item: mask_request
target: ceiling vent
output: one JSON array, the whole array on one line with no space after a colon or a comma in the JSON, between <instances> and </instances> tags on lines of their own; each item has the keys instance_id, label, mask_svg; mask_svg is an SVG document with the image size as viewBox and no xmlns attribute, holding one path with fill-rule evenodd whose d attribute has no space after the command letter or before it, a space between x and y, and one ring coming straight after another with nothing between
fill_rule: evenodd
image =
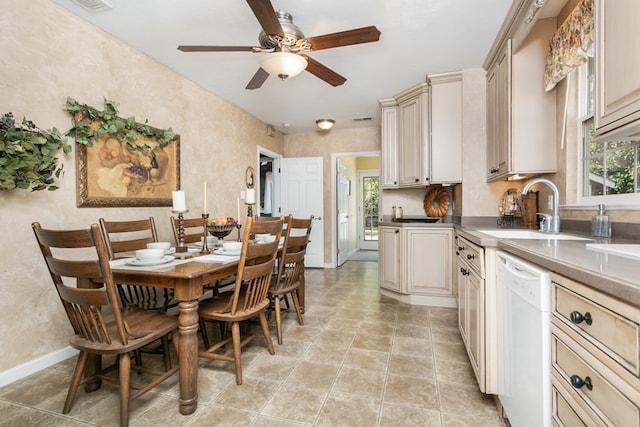
<instances>
[{"instance_id":1,"label":"ceiling vent","mask_svg":"<svg viewBox=\"0 0 640 427\"><path fill-rule=\"evenodd\" d=\"M107 11L112 9L112 6L106 2L102 0L72 0L76 3L80 5L90 12L93 13L98 13Z\"/></svg>"},{"instance_id":2,"label":"ceiling vent","mask_svg":"<svg viewBox=\"0 0 640 427\"><path fill-rule=\"evenodd\" d=\"M371 117L356 117L358 118L353 118L353 121L356 122L372 121L374 119Z\"/></svg>"}]
</instances>

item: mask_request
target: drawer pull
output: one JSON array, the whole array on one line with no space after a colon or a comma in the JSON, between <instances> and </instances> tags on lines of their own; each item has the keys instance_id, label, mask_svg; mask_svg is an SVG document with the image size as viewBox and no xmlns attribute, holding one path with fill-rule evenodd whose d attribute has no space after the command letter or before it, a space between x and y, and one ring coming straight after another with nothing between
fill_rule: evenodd
<instances>
[{"instance_id":1,"label":"drawer pull","mask_svg":"<svg viewBox=\"0 0 640 427\"><path fill-rule=\"evenodd\" d=\"M587 325L591 325L593 321L591 314L587 311L583 316L580 312L576 311L572 311L570 315L570 318L573 323L578 324L582 323L584 321Z\"/></svg>"},{"instance_id":2,"label":"drawer pull","mask_svg":"<svg viewBox=\"0 0 640 427\"><path fill-rule=\"evenodd\" d=\"M476 257L472 254L467 254L466 257L469 260L473 259Z\"/></svg>"},{"instance_id":3,"label":"drawer pull","mask_svg":"<svg viewBox=\"0 0 640 427\"><path fill-rule=\"evenodd\" d=\"M577 375L573 375L569 378L571 378L571 383L574 388L579 389L586 385L587 390L591 390L593 389L593 385L589 376L586 376L584 380Z\"/></svg>"},{"instance_id":4,"label":"drawer pull","mask_svg":"<svg viewBox=\"0 0 640 427\"><path fill-rule=\"evenodd\" d=\"M461 272L463 276L465 276L469 274L468 270L465 270L467 269L461 267L460 269L460 273Z\"/></svg>"}]
</instances>

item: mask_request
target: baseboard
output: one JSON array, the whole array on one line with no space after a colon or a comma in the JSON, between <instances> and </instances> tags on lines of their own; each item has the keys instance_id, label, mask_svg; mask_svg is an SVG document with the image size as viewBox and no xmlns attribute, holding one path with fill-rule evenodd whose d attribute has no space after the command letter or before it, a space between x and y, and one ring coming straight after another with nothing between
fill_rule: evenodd
<instances>
[{"instance_id":1,"label":"baseboard","mask_svg":"<svg viewBox=\"0 0 640 427\"><path fill-rule=\"evenodd\" d=\"M78 351L69 346L45 355L23 364L7 370L0 373L0 387L4 386L28 376L41 370L56 364L78 354Z\"/></svg>"}]
</instances>

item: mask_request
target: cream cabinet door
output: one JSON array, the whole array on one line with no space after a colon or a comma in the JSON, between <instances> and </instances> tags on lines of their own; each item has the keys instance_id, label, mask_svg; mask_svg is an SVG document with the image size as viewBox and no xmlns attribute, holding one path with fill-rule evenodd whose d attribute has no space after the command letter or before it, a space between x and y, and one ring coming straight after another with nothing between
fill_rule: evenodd
<instances>
[{"instance_id":1,"label":"cream cabinet door","mask_svg":"<svg viewBox=\"0 0 640 427\"><path fill-rule=\"evenodd\" d=\"M596 36L596 48L595 52L596 66L596 91L595 124L597 134L602 134L619 127L631 124L640 126L640 33L637 29L638 21L640 14L640 2L636 0L595 0Z\"/></svg>"},{"instance_id":2,"label":"cream cabinet door","mask_svg":"<svg viewBox=\"0 0 640 427\"><path fill-rule=\"evenodd\" d=\"M400 261L402 257L400 252L401 248L401 229L398 227L387 227L381 226L379 229L379 263L378 261L380 286L387 289L398 292L402 292L402 285L400 273L401 272Z\"/></svg>"},{"instance_id":3,"label":"cream cabinet door","mask_svg":"<svg viewBox=\"0 0 640 427\"><path fill-rule=\"evenodd\" d=\"M430 88L431 106L430 104L431 122L430 128L431 132L430 147L430 183L462 183L462 72L457 72L432 75L428 76L431 87Z\"/></svg>"},{"instance_id":4,"label":"cream cabinet door","mask_svg":"<svg viewBox=\"0 0 640 427\"><path fill-rule=\"evenodd\" d=\"M511 39L506 42L505 47L489 71L487 77L487 180L490 181L504 176L509 170L509 149L511 129L510 112L510 104L511 88L510 84L511 74Z\"/></svg>"},{"instance_id":5,"label":"cream cabinet door","mask_svg":"<svg viewBox=\"0 0 640 427\"><path fill-rule=\"evenodd\" d=\"M381 169L380 184L382 188L397 188L399 184L398 169L398 105L394 99L379 100L381 107Z\"/></svg>"},{"instance_id":6,"label":"cream cabinet door","mask_svg":"<svg viewBox=\"0 0 640 427\"><path fill-rule=\"evenodd\" d=\"M407 293L414 294L448 296L453 296L452 285L453 264L452 259L453 252L452 248L453 233L452 229L428 229L415 227L417 228L405 228L406 279Z\"/></svg>"},{"instance_id":7,"label":"cream cabinet door","mask_svg":"<svg viewBox=\"0 0 640 427\"><path fill-rule=\"evenodd\" d=\"M399 104L399 169L399 186L403 187L420 185L423 180L424 170L423 172L424 141L422 137L422 130L423 122L422 113L424 100L422 96L416 96L400 103Z\"/></svg>"}]
</instances>

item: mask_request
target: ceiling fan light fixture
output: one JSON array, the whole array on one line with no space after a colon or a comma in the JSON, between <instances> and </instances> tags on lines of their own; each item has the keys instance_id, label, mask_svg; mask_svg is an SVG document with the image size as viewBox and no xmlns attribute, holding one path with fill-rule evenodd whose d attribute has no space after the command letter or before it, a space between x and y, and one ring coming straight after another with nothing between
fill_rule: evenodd
<instances>
[{"instance_id":1,"label":"ceiling fan light fixture","mask_svg":"<svg viewBox=\"0 0 640 427\"><path fill-rule=\"evenodd\" d=\"M331 119L318 119L320 120L316 120L316 124L320 130L328 130L332 128L335 123L335 120Z\"/></svg>"},{"instance_id":2,"label":"ceiling fan light fixture","mask_svg":"<svg viewBox=\"0 0 640 427\"><path fill-rule=\"evenodd\" d=\"M307 61L303 56L288 52L273 52L261 56L260 61L260 67L262 68L270 74L278 77L283 80L297 75L307 68Z\"/></svg>"}]
</instances>

